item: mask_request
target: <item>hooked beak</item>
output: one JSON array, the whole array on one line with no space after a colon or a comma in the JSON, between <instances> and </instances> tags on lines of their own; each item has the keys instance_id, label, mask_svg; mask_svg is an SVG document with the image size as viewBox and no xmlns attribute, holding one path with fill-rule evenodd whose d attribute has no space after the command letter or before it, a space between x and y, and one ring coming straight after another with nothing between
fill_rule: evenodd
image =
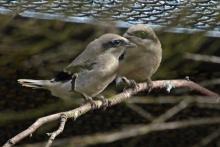
<instances>
[{"instance_id":1,"label":"hooked beak","mask_svg":"<svg viewBox=\"0 0 220 147\"><path fill-rule=\"evenodd\" d=\"M125 46L128 48L136 48L137 46L137 45L129 41L127 42L126 42Z\"/></svg>"},{"instance_id":2,"label":"hooked beak","mask_svg":"<svg viewBox=\"0 0 220 147\"><path fill-rule=\"evenodd\" d=\"M129 40L127 44L129 45L126 45L126 47L131 48L136 48L138 46L130 41ZM131 34L127 32L122 36L124 37L130 40L131 40Z\"/></svg>"},{"instance_id":3,"label":"hooked beak","mask_svg":"<svg viewBox=\"0 0 220 147\"><path fill-rule=\"evenodd\" d=\"M123 34L123 37L130 39L129 38L133 35L127 32Z\"/></svg>"}]
</instances>

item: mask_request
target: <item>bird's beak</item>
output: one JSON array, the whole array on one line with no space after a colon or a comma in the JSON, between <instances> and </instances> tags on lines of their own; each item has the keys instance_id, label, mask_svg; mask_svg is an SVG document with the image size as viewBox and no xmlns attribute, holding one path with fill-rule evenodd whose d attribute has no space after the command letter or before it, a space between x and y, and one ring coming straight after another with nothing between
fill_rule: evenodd
<instances>
[{"instance_id":1,"label":"bird's beak","mask_svg":"<svg viewBox=\"0 0 220 147\"><path fill-rule=\"evenodd\" d=\"M123 34L123 37L128 38L128 39L132 37L134 35L132 33L126 32Z\"/></svg>"},{"instance_id":2,"label":"bird's beak","mask_svg":"<svg viewBox=\"0 0 220 147\"><path fill-rule=\"evenodd\" d=\"M137 45L129 41L127 42L126 42L125 46L128 48L133 48L137 47Z\"/></svg>"},{"instance_id":3,"label":"bird's beak","mask_svg":"<svg viewBox=\"0 0 220 147\"><path fill-rule=\"evenodd\" d=\"M129 38L129 34L128 33L125 33L124 32L123 37L128 38Z\"/></svg>"}]
</instances>

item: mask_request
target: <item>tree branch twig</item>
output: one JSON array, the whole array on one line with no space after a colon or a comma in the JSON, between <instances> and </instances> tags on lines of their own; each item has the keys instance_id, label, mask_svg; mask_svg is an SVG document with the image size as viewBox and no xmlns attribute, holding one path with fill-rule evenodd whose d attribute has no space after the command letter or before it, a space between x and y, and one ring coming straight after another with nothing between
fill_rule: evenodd
<instances>
[{"instance_id":1,"label":"tree branch twig","mask_svg":"<svg viewBox=\"0 0 220 147\"><path fill-rule=\"evenodd\" d=\"M206 117L204 118L199 118L188 120L173 121L171 122L154 123L143 125L144 124L138 125L134 125L127 127L124 128L120 130L102 133L97 133L88 135L80 136L76 136L68 138L62 139L57 140L59 141L55 141L55 144L63 145L68 144L73 144L79 147L104 143L109 143L135 136L137 136L135 133L135 135L131 134L127 134L127 132L133 132L139 131L138 136L142 135L153 132L160 131L177 129L181 129L196 126L218 124L220 123L220 117ZM208 139L211 135L211 140L212 139L218 135L219 133L217 129L212 135L211 133L209 137L208 135ZM36 147L41 146L42 143L38 143L37 142ZM36 145L32 146L35 147L35 146ZM146 132L147 129L147 133Z\"/></svg>"},{"instance_id":2,"label":"tree branch twig","mask_svg":"<svg viewBox=\"0 0 220 147\"><path fill-rule=\"evenodd\" d=\"M198 54L186 53L185 56L186 59L189 59L197 61L201 61L205 62L216 63L220 64L220 57L216 56L206 55Z\"/></svg>"},{"instance_id":3,"label":"tree branch twig","mask_svg":"<svg viewBox=\"0 0 220 147\"><path fill-rule=\"evenodd\" d=\"M152 121L154 119L154 115L153 117L152 114L143 109L137 105L136 104L128 103L127 102L127 107L134 111L142 117L149 121Z\"/></svg>"},{"instance_id":4,"label":"tree branch twig","mask_svg":"<svg viewBox=\"0 0 220 147\"><path fill-rule=\"evenodd\" d=\"M145 125L135 125L128 127L124 128L121 130L109 133L102 133L90 135L82 137L75 137L71 139L71 144L79 145L79 146L83 144L85 145L89 145L101 143L108 143L116 141L123 139L129 138L135 136L145 135L148 133L158 131L169 130L185 128L195 126L215 124L219 124L220 122L220 117L209 117L207 118L203 118L188 120L175 121L171 122L152 123Z\"/></svg>"},{"instance_id":5,"label":"tree branch twig","mask_svg":"<svg viewBox=\"0 0 220 147\"><path fill-rule=\"evenodd\" d=\"M67 116L65 114L61 114L60 126L59 127L57 130L51 133L47 133L48 137L49 135L50 137L47 143L46 147L50 147L51 146L53 142L56 137L57 136L61 133L63 132L65 125L67 121Z\"/></svg>"},{"instance_id":6,"label":"tree branch twig","mask_svg":"<svg viewBox=\"0 0 220 147\"><path fill-rule=\"evenodd\" d=\"M214 140L220 136L220 128L218 128L218 129L211 133L207 136L201 139L201 141L191 147L205 147L206 146Z\"/></svg>"},{"instance_id":7,"label":"tree branch twig","mask_svg":"<svg viewBox=\"0 0 220 147\"><path fill-rule=\"evenodd\" d=\"M44 124L61 119L61 116L64 114L68 120L68 118L73 118L75 119L84 114L92 110L92 108L90 104L86 104L84 105L69 111L63 112L58 113L39 118L29 127L12 138L7 141L3 146L4 147L10 147L14 145L26 137L33 133L40 127ZM214 97L218 97L219 95L218 94L207 89L191 81L185 80L160 80L156 81L153 81L153 89L171 88L180 88L184 87L189 88L198 92L206 96ZM125 91L110 98L109 99L110 103L111 102L110 106L115 105L124 101L131 97L132 95L136 94L141 91L143 91L147 89L147 83L139 83L137 87L133 89L129 89ZM100 101L95 101L96 106L97 104L97 109L101 108L102 102Z\"/></svg>"}]
</instances>

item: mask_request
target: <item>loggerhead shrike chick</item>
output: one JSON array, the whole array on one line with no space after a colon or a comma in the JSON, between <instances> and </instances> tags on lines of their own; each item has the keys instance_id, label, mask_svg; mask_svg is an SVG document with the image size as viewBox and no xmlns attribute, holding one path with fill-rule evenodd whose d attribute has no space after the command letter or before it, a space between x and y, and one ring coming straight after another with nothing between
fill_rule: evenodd
<instances>
[{"instance_id":1,"label":"loggerhead shrike chick","mask_svg":"<svg viewBox=\"0 0 220 147\"><path fill-rule=\"evenodd\" d=\"M79 65L80 65L86 61L95 57L99 55L104 52L106 48L111 48L113 44L109 43L112 42L115 40L120 40L120 39L124 40L125 39L120 37L122 36L116 34L108 33L107 33L96 39L88 44L85 50L79 55L65 68L64 67L64 72L73 73L75 72L75 67ZM132 43L132 46L134 46L136 45Z\"/></svg>"},{"instance_id":2,"label":"loggerhead shrike chick","mask_svg":"<svg viewBox=\"0 0 220 147\"><path fill-rule=\"evenodd\" d=\"M64 99L68 99L76 97L78 95L82 95L85 99L85 100L90 102L95 107L92 97L102 98L103 102L103 106L107 103L103 96L98 96L116 77L119 65L119 57L122 56L126 48L132 47L136 46L125 38L121 36L114 34L106 34L101 36L97 39L90 43L84 51L69 65L65 69L66 72L62 72L55 77L54 79L50 80L41 80L23 79L19 79L18 82L23 86L35 88L40 88L50 90L53 95ZM97 54L93 54L94 51ZM84 53L87 52L87 55Z\"/></svg>"},{"instance_id":3,"label":"loggerhead shrike chick","mask_svg":"<svg viewBox=\"0 0 220 147\"><path fill-rule=\"evenodd\" d=\"M142 82L146 81L148 84L148 91L150 91L153 85L152 84L151 77L157 70L160 64L162 57L162 51L161 44L159 40L154 31L150 27L143 24L138 24L133 26L132 26L125 32L123 36L129 40L137 45L137 47L132 49L126 50L123 59L120 63L118 78L116 80L116 85L119 85L124 82L130 86L135 85L135 81L138 82Z\"/></svg>"}]
</instances>

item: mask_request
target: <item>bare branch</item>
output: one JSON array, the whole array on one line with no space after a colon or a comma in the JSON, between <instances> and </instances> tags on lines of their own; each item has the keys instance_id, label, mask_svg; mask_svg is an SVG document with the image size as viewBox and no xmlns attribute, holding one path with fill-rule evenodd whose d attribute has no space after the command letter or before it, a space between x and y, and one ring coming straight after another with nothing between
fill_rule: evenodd
<instances>
[{"instance_id":1,"label":"bare branch","mask_svg":"<svg viewBox=\"0 0 220 147\"><path fill-rule=\"evenodd\" d=\"M216 56L204 55L198 54L186 53L185 56L185 58L197 61L201 61L206 62L216 63L220 64L220 57Z\"/></svg>"},{"instance_id":2,"label":"bare branch","mask_svg":"<svg viewBox=\"0 0 220 147\"><path fill-rule=\"evenodd\" d=\"M201 141L191 147L202 147L206 146L214 140L220 136L220 128L219 128L213 132L201 140Z\"/></svg>"},{"instance_id":3,"label":"bare branch","mask_svg":"<svg viewBox=\"0 0 220 147\"><path fill-rule=\"evenodd\" d=\"M208 96L217 97L220 95L207 89L191 81L187 80L161 80L159 81L154 81L154 83L153 83L155 87L152 88L164 88L168 85L165 84L168 83L172 85L174 89L175 88L190 88L188 89L196 91L202 94Z\"/></svg>"},{"instance_id":4,"label":"bare branch","mask_svg":"<svg viewBox=\"0 0 220 147\"><path fill-rule=\"evenodd\" d=\"M74 101L70 101L66 102L67 101L61 101L50 103L44 104L40 106L40 109L38 108L28 110L24 111L18 111L20 112L15 111L9 112L0 112L0 123L1 125L5 125L9 122L16 122L25 120L29 120L37 118L46 114L49 114L55 111L62 111L66 110L71 109L74 107L79 105L80 103L77 104L74 99Z\"/></svg>"},{"instance_id":5,"label":"bare branch","mask_svg":"<svg viewBox=\"0 0 220 147\"><path fill-rule=\"evenodd\" d=\"M4 147L9 147L14 145L37 130L40 127L44 124L53 121L60 119L62 114L66 115L67 118L73 118L75 119L84 114L92 110L92 108L90 104L86 104L84 105L79 107L75 109L68 111L54 114L50 115L40 118L28 128L15 136L6 142L3 146ZM208 96L214 97L218 97L219 95L218 94L207 89L191 81L185 80L160 80L156 81L153 81L153 89L160 89L170 87L175 88L179 88L186 87L201 93L202 94ZM110 98L109 99L109 100L111 104L108 106L115 105L124 101L131 97L132 95L136 94L141 91L143 91L147 89L147 83L141 83L134 89L129 89L125 91ZM97 104L97 109L101 108L102 102L100 101L95 101L96 106Z\"/></svg>"},{"instance_id":6,"label":"bare branch","mask_svg":"<svg viewBox=\"0 0 220 147\"><path fill-rule=\"evenodd\" d=\"M214 79L203 81L200 83L202 86L206 86L219 85L220 83L220 78L215 78L217 79Z\"/></svg>"},{"instance_id":7,"label":"bare branch","mask_svg":"<svg viewBox=\"0 0 220 147\"><path fill-rule=\"evenodd\" d=\"M170 122L156 123L152 123L148 125L138 125L132 126L122 129L122 130L109 133L105 133L95 134L88 136L72 137L74 138L70 139L70 144L85 145L103 143L108 143L136 136L145 135L151 132L158 131L168 130L185 128L188 127L204 125L219 124L220 122L220 117L215 117L211 118L207 117L209 118L204 118L189 120L185 120Z\"/></svg>"},{"instance_id":8,"label":"bare branch","mask_svg":"<svg viewBox=\"0 0 220 147\"><path fill-rule=\"evenodd\" d=\"M47 143L46 147L50 147L52 144L56 136L57 136L61 133L63 132L67 119L66 115L65 114L61 114L61 120L59 128L54 132L52 133L47 133L50 137Z\"/></svg>"},{"instance_id":9,"label":"bare branch","mask_svg":"<svg viewBox=\"0 0 220 147\"><path fill-rule=\"evenodd\" d=\"M166 121L171 118L171 117L175 115L179 112L188 107L190 103L190 100L186 98L187 99L182 100L181 102L170 109L168 110L164 113L158 117L153 120L152 123L158 123Z\"/></svg>"},{"instance_id":10,"label":"bare branch","mask_svg":"<svg viewBox=\"0 0 220 147\"><path fill-rule=\"evenodd\" d=\"M188 120L184 120L169 122L155 123L144 125L134 125L127 127L126 127L121 130L103 133L98 133L89 135L81 136L76 136L65 139L58 139L60 140L54 142L54 144L60 144L58 145L67 144L74 144L74 145L79 147L84 146L93 145L101 143L109 143L114 142L119 140L141 135L145 135L148 133L159 131L170 130L177 129L181 129L189 127L205 125L218 124L220 123L220 117L208 117L206 118L200 118ZM212 133L214 137L216 137L214 136L220 133L216 131ZM35 145L40 147L39 143ZM211 133L209 137L212 135Z\"/></svg>"},{"instance_id":11,"label":"bare branch","mask_svg":"<svg viewBox=\"0 0 220 147\"><path fill-rule=\"evenodd\" d=\"M206 103L207 104L203 103L198 103L194 105L197 107L203 109L210 109L215 110L213 109L220 110L220 104L216 104Z\"/></svg>"},{"instance_id":12,"label":"bare branch","mask_svg":"<svg viewBox=\"0 0 220 147\"><path fill-rule=\"evenodd\" d=\"M137 113L142 117L149 121L152 121L154 118L154 116L153 116L148 112L135 104L129 103L127 103L127 106L131 109Z\"/></svg>"}]
</instances>

